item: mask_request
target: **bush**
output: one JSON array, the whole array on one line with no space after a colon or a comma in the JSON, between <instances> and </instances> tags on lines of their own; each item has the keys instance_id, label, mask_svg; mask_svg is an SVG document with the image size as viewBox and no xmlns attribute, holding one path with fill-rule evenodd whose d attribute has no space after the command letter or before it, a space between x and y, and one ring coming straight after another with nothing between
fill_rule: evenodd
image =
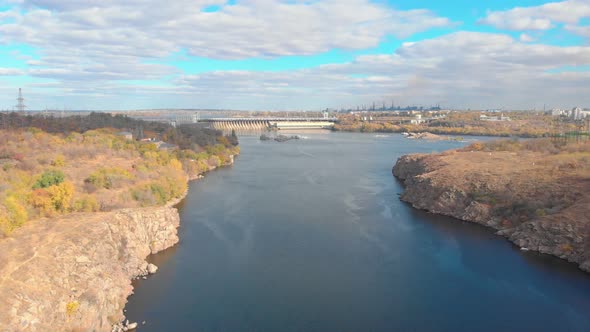
<instances>
[{"instance_id":1,"label":"bush","mask_svg":"<svg viewBox=\"0 0 590 332\"><path fill-rule=\"evenodd\" d=\"M131 194L132 198L143 206L149 206L154 205L158 202L155 196L152 192L149 186L140 186L133 189L132 188Z\"/></svg>"},{"instance_id":2,"label":"bush","mask_svg":"<svg viewBox=\"0 0 590 332\"><path fill-rule=\"evenodd\" d=\"M52 160L51 165L57 167L61 167L65 166L65 157L62 155L57 155L53 161Z\"/></svg>"},{"instance_id":3,"label":"bush","mask_svg":"<svg viewBox=\"0 0 590 332\"><path fill-rule=\"evenodd\" d=\"M86 196L75 201L72 207L74 211L79 212L95 212L100 210L100 205L97 201L95 197L90 196Z\"/></svg>"},{"instance_id":4,"label":"bush","mask_svg":"<svg viewBox=\"0 0 590 332\"><path fill-rule=\"evenodd\" d=\"M71 206L71 202L74 194L74 187L72 183L68 182L63 182L63 183L49 187L46 189L48 193L51 200L53 206L55 210L59 212L64 213L69 211Z\"/></svg>"},{"instance_id":5,"label":"bush","mask_svg":"<svg viewBox=\"0 0 590 332\"><path fill-rule=\"evenodd\" d=\"M159 182L153 182L151 183L142 185L132 190L131 194L134 200L140 202L142 206L157 205L165 204L170 198L170 194L165 185Z\"/></svg>"},{"instance_id":6,"label":"bush","mask_svg":"<svg viewBox=\"0 0 590 332\"><path fill-rule=\"evenodd\" d=\"M219 157L215 155L213 156L211 156L208 161L208 165L212 167L217 167L221 165L221 161Z\"/></svg>"},{"instance_id":7,"label":"bush","mask_svg":"<svg viewBox=\"0 0 590 332\"><path fill-rule=\"evenodd\" d=\"M464 148L463 150L468 151L482 151L484 148L484 144L483 144L480 142L476 142Z\"/></svg>"},{"instance_id":8,"label":"bush","mask_svg":"<svg viewBox=\"0 0 590 332\"><path fill-rule=\"evenodd\" d=\"M6 207L7 215L8 216L4 217L6 225L5 226L6 230L9 232L22 225L28 218L28 214L26 209L15 197L11 196L4 199L4 206Z\"/></svg>"},{"instance_id":9,"label":"bush","mask_svg":"<svg viewBox=\"0 0 590 332\"><path fill-rule=\"evenodd\" d=\"M69 317L70 316L76 313L78 310L80 306L79 302L77 301L73 301L66 304L66 313Z\"/></svg>"},{"instance_id":10,"label":"bush","mask_svg":"<svg viewBox=\"0 0 590 332\"><path fill-rule=\"evenodd\" d=\"M178 159L174 158L170 160L168 164L174 169L177 170L182 170L182 165Z\"/></svg>"},{"instance_id":11,"label":"bush","mask_svg":"<svg viewBox=\"0 0 590 332\"><path fill-rule=\"evenodd\" d=\"M88 178L84 180L85 183L93 185L99 188L111 189L117 187L121 181L132 178L132 175L127 171L123 169L119 168L101 168L91 174Z\"/></svg>"},{"instance_id":12,"label":"bush","mask_svg":"<svg viewBox=\"0 0 590 332\"><path fill-rule=\"evenodd\" d=\"M64 172L62 172L58 170L51 170L43 173L39 179L37 180L33 186L33 189L47 188L51 186L57 185L63 182L65 177L63 173Z\"/></svg>"},{"instance_id":13,"label":"bush","mask_svg":"<svg viewBox=\"0 0 590 332\"><path fill-rule=\"evenodd\" d=\"M55 214L55 209L48 191L44 189L35 189L30 196L30 203L34 208L38 209L40 216L51 216Z\"/></svg>"}]
</instances>

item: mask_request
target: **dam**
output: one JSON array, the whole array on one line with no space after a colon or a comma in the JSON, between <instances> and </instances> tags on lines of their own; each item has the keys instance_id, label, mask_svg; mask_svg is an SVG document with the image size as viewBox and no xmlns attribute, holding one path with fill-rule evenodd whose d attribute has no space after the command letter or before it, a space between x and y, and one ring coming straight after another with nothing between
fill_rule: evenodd
<instances>
[{"instance_id":1,"label":"dam","mask_svg":"<svg viewBox=\"0 0 590 332\"><path fill-rule=\"evenodd\" d=\"M303 117L291 118L267 117L269 118L218 118L200 119L199 122L206 122L210 123L211 127L220 130L258 130L275 129L279 130L284 129L327 129L332 128L337 119L329 117L315 118L307 118Z\"/></svg>"}]
</instances>

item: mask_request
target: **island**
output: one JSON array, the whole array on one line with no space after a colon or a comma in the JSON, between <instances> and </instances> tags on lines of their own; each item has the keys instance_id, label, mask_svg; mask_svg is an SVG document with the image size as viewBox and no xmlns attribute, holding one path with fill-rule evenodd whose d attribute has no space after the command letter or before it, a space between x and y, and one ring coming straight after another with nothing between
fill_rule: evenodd
<instances>
[{"instance_id":1,"label":"island","mask_svg":"<svg viewBox=\"0 0 590 332\"><path fill-rule=\"evenodd\" d=\"M288 136L279 134L280 135L276 135L274 138L270 136L263 134L260 136L260 140L262 141L266 141L273 140L277 142L285 142L291 140L296 140L301 138L297 135Z\"/></svg>"},{"instance_id":2,"label":"island","mask_svg":"<svg viewBox=\"0 0 590 332\"><path fill-rule=\"evenodd\" d=\"M473 144L461 149L434 154L414 154L400 157L393 168L393 175L403 182L405 189L400 198L416 208L491 227L525 251L535 251L556 256L577 264L583 270L590 272L590 140L569 142L559 139L536 139L532 140L504 140Z\"/></svg>"}]
</instances>

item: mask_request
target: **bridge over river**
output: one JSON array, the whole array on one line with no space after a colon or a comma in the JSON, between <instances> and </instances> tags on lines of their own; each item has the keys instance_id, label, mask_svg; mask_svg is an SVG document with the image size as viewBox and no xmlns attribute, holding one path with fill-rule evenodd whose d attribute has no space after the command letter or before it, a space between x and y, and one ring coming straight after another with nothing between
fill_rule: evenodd
<instances>
[{"instance_id":1,"label":"bridge over river","mask_svg":"<svg viewBox=\"0 0 590 332\"><path fill-rule=\"evenodd\" d=\"M223 130L259 130L276 128L277 129L324 129L331 128L337 120L337 118L333 117L310 118L300 117L286 118L276 117L262 117L250 118L246 117L244 118L216 118L200 119L199 122L210 122L213 128Z\"/></svg>"}]
</instances>

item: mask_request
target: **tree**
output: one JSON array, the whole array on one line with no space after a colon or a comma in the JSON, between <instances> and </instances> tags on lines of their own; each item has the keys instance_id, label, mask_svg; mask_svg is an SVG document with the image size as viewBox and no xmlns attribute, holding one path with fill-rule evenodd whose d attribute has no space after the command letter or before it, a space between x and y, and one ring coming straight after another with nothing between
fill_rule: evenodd
<instances>
[{"instance_id":1,"label":"tree","mask_svg":"<svg viewBox=\"0 0 590 332\"><path fill-rule=\"evenodd\" d=\"M33 186L33 189L47 188L51 186L61 184L64 180L64 173L58 170L50 170L43 173Z\"/></svg>"},{"instance_id":2,"label":"tree","mask_svg":"<svg viewBox=\"0 0 590 332\"><path fill-rule=\"evenodd\" d=\"M46 189L50 197L55 210L62 213L70 211L71 202L74 194L74 185L70 182L64 182L60 184L52 186Z\"/></svg>"}]
</instances>

